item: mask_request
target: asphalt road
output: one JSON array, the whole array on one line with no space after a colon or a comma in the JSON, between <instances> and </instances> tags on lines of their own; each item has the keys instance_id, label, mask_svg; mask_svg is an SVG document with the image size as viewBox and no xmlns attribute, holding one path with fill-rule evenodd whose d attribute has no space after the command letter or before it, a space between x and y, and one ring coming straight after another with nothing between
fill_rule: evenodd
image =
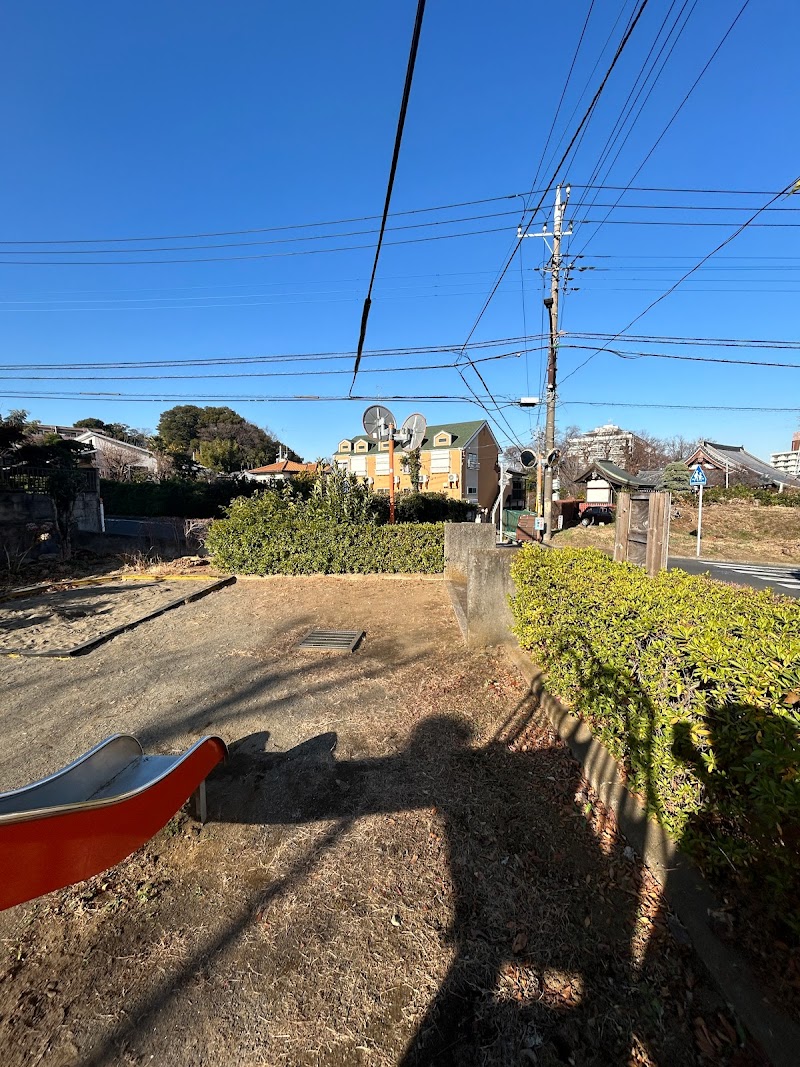
<instances>
[{"instance_id":1,"label":"asphalt road","mask_svg":"<svg viewBox=\"0 0 800 1067\"><path fill-rule=\"evenodd\" d=\"M714 562L689 558L670 557L668 561L668 569L681 569L693 574L709 573L712 578L734 584L747 585L757 589L771 588L774 592L800 599L800 565L781 566L753 563Z\"/></svg>"}]
</instances>

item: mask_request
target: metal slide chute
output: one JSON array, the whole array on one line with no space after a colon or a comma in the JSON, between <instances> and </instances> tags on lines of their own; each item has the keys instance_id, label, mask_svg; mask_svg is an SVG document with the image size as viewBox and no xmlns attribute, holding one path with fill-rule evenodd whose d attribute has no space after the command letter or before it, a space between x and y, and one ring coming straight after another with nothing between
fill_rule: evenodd
<instances>
[{"instance_id":1,"label":"metal slide chute","mask_svg":"<svg viewBox=\"0 0 800 1067\"><path fill-rule=\"evenodd\" d=\"M205 737L178 756L145 755L138 741L130 735L113 735L53 775L17 790L0 794L0 855L4 874L0 882L0 910L96 875L130 855L157 833L193 794L197 792L201 819L205 819L205 780L212 769L227 757L226 744L216 736Z\"/></svg>"}]
</instances>

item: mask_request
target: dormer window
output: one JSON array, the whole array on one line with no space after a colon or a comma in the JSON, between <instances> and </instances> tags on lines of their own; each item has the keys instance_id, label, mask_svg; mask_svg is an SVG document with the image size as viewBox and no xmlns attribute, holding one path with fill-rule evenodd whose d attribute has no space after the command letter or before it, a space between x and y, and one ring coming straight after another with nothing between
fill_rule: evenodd
<instances>
[{"instance_id":1,"label":"dormer window","mask_svg":"<svg viewBox=\"0 0 800 1067\"><path fill-rule=\"evenodd\" d=\"M378 447L380 452L389 452L389 441L380 441Z\"/></svg>"},{"instance_id":2,"label":"dormer window","mask_svg":"<svg viewBox=\"0 0 800 1067\"><path fill-rule=\"evenodd\" d=\"M351 452L351 444L350 440L346 439L340 442L339 445L338 450L340 453L345 452Z\"/></svg>"},{"instance_id":3,"label":"dormer window","mask_svg":"<svg viewBox=\"0 0 800 1067\"><path fill-rule=\"evenodd\" d=\"M448 432L442 431L435 435L433 443L434 447L445 446L450 446L452 442L452 435Z\"/></svg>"},{"instance_id":4,"label":"dormer window","mask_svg":"<svg viewBox=\"0 0 800 1067\"><path fill-rule=\"evenodd\" d=\"M355 446L355 451L359 453L364 453L368 452L369 445L367 441L362 439L357 442Z\"/></svg>"}]
</instances>

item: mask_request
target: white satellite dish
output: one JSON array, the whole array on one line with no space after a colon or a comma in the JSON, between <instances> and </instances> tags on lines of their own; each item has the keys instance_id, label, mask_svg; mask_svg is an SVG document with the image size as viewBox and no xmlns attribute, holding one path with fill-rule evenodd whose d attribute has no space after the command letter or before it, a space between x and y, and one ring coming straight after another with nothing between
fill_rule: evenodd
<instances>
[{"instance_id":1,"label":"white satellite dish","mask_svg":"<svg viewBox=\"0 0 800 1067\"><path fill-rule=\"evenodd\" d=\"M403 439L402 448L407 451L412 451L420 447L424 439L427 426L423 414L415 413L408 416L403 423L400 431Z\"/></svg>"},{"instance_id":2,"label":"white satellite dish","mask_svg":"<svg viewBox=\"0 0 800 1067\"><path fill-rule=\"evenodd\" d=\"M363 416L362 423L367 436L376 440L385 440L396 425L394 417L388 408L378 405L373 405L366 410Z\"/></svg>"}]
</instances>

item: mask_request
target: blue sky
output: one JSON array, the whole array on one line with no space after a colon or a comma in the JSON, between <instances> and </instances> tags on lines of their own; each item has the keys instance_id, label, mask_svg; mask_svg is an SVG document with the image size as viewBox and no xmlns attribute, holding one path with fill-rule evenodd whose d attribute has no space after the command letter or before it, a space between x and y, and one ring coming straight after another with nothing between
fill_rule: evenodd
<instances>
[{"instance_id":1,"label":"blue sky","mask_svg":"<svg viewBox=\"0 0 800 1067\"><path fill-rule=\"evenodd\" d=\"M186 240L177 236L257 229L380 215L415 9L414 0L378 4L354 1L339 4L45 3L5 8L0 118L6 163L0 174L0 346L1 370L0 410L23 407L43 421L69 422L89 415L154 428L160 412L185 398L248 397L229 404L310 458L330 453L340 437L358 432L363 402L259 401L264 394L346 395L349 375L298 376L298 370L346 370L349 359L301 363L149 367L159 361L353 350L374 249L374 221L323 228ZM560 7L556 41L541 4L428 0L392 208L398 212L529 192L587 11L588 0ZM595 234L616 194L604 188L591 208L587 185L664 17L693 12L636 125L602 184L625 187L726 31L739 4L650 2L563 177L573 183L568 261L591 269L575 273L562 305L564 330L615 334L770 197L631 192ZM800 172L796 133L800 101L795 58L800 12L789 0L753 0L634 184L645 187L767 191L785 188ZM611 420L633 429L742 443L760 455L788 447L797 413L669 410L665 404L798 407L797 370L752 368L599 355L570 375L591 351L567 347L587 340L563 338L559 422L588 428ZM390 226L469 219L389 234L380 259L366 348L458 345L465 340L514 238L522 198L391 219ZM632 333L672 336L793 339L797 337L800 195L764 214L714 260L636 324ZM527 239L511 269L475 333L475 341L533 334L542 330L541 240ZM554 131L569 136L610 59L609 34L616 43L635 4L595 4ZM453 362L446 354L365 360L355 391L362 396L465 394L455 370L374 373L371 369ZM535 351L480 367L496 399L540 393L541 356ZM433 422L482 416L481 409L462 402L436 404L419 400L392 404L398 418L419 409ZM662 345L653 351L800 363L800 353ZM497 432L527 442L537 416L506 407ZM67 392L115 393L106 399L11 396ZM416 238L481 229L494 232L427 242ZM129 362L127 369L86 370L97 362ZM109 245L111 237L177 238ZM129 399L135 393L179 398L147 403ZM96 244L14 244L96 239ZM284 377L252 377L270 369L290 372ZM517 344L475 355L520 351Z\"/></svg>"}]
</instances>

